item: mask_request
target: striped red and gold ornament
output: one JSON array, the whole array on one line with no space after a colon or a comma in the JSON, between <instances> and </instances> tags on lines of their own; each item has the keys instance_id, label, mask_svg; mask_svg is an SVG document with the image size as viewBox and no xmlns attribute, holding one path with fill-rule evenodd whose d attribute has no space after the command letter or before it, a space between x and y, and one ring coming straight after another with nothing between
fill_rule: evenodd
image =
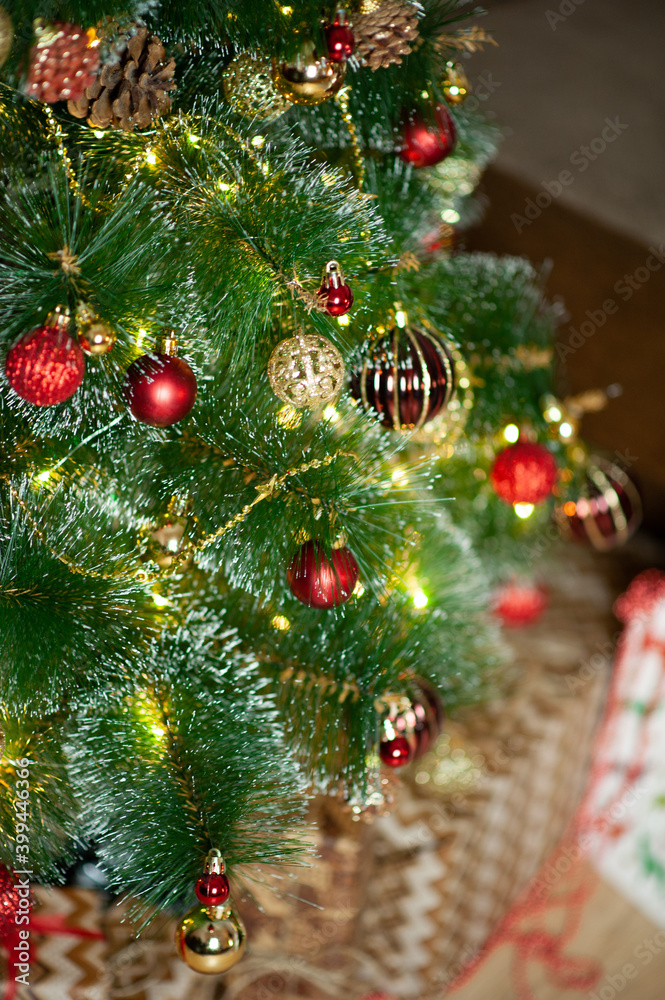
<instances>
[{"instance_id":1,"label":"striped red and gold ornament","mask_svg":"<svg viewBox=\"0 0 665 1000\"><path fill-rule=\"evenodd\" d=\"M367 410L375 410L385 427L405 432L420 428L438 415L451 400L455 390L455 365L450 346L442 335L428 324L412 326L407 323L402 326L395 323L387 330L378 327L379 336L368 347L352 373L351 394Z\"/></svg>"},{"instance_id":2,"label":"striped red and gold ornament","mask_svg":"<svg viewBox=\"0 0 665 1000\"><path fill-rule=\"evenodd\" d=\"M587 464L585 486L576 500L570 498L556 512L557 520L565 537L584 543L599 551L607 551L618 547L628 541L640 525L642 516L642 505L639 493L627 474L617 465L604 458L592 457Z\"/></svg>"}]
</instances>

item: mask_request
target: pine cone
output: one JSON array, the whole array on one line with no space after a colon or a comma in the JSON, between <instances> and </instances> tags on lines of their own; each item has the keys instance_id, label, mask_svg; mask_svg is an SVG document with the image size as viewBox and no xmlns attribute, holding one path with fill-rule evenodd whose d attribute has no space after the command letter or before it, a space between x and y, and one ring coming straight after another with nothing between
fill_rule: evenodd
<instances>
[{"instance_id":1,"label":"pine cone","mask_svg":"<svg viewBox=\"0 0 665 1000\"><path fill-rule=\"evenodd\" d=\"M88 87L80 100L68 102L68 111L77 118L87 118L90 126L96 128L118 127L128 131L149 126L155 119L171 109L171 99L168 93L176 88L172 78L175 71L175 61L173 57L164 63L165 51L160 39L149 34L147 28L141 27L128 39L126 47L121 53L118 60L104 65L95 81Z\"/></svg>"},{"instance_id":2,"label":"pine cone","mask_svg":"<svg viewBox=\"0 0 665 1000\"><path fill-rule=\"evenodd\" d=\"M355 54L362 64L370 67L374 70L396 63L401 65L402 57L412 52L412 43L418 38L418 9L414 4L400 0L385 0L377 8L356 18L353 25L353 31L356 42Z\"/></svg>"}]
</instances>

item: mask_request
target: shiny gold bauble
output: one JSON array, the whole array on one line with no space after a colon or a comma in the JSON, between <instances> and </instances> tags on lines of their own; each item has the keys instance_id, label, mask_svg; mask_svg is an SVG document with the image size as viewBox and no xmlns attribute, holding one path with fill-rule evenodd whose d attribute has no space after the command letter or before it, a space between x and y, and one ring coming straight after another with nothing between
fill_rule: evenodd
<instances>
[{"instance_id":1,"label":"shiny gold bauble","mask_svg":"<svg viewBox=\"0 0 665 1000\"><path fill-rule=\"evenodd\" d=\"M309 43L304 46L295 61L290 63L273 60L272 67L272 76L275 86L282 96L293 103L307 105L317 105L334 96L342 87L346 73L346 62L334 62L324 57L318 57L313 44Z\"/></svg>"},{"instance_id":2,"label":"shiny gold bauble","mask_svg":"<svg viewBox=\"0 0 665 1000\"><path fill-rule=\"evenodd\" d=\"M342 388L345 376L345 369L341 354L331 342L319 334L297 336L280 342L273 351L268 363L268 375L272 389L279 398L295 407L316 409L334 401Z\"/></svg>"},{"instance_id":3,"label":"shiny gold bauble","mask_svg":"<svg viewBox=\"0 0 665 1000\"><path fill-rule=\"evenodd\" d=\"M273 81L271 58L247 51L241 53L228 64L223 73L223 84L224 96L235 112L244 116L265 120L274 120L289 109L291 103L278 92Z\"/></svg>"},{"instance_id":4,"label":"shiny gold bauble","mask_svg":"<svg viewBox=\"0 0 665 1000\"><path fill-rule=\"evenodd\" d=\"M79 328L79 338L82 349L87 353L96 356L100 356L105 354L112 349L116 341L116 334L110 326L101 320L96 320Z\"/></svg>"},{"instance_id":5,"label":"shiny gold bauble","mask_svg":"<svg viewBox=\"0 0 665 1000\"><path fill-rule=\"evenodd\" d=\"M246 933L242 920L229 906L207 908L202 906L196 906L187 913L176 932L176 944L180 955L190 968L200 973L215 974L223 973L235 965L242 957L246 948Z\"/></svg>"},{"instance_id":6,"label":"shiny gold bauble","mask_svg":"<svg viewBox=\"0 0 665 1000\"><path fill-rule=\"evenodd\" d=\"M0 6L0 67L5 63L10 53L12 46L14 33L11 19L3 7Z\"/></svg>"},{"instance_id":7,"label":"shiny gold bauble","mask_svg":"<svg viewBox=\"0 0 665 1000\"><path fill-rule=\"evenodd\" d=\"M470 85L464 68L460 63L448 62L446 65L446 73L443 83L443 91L447 101L452 105L457 105L463 103L470 91Z\"/></svg>"}]
</instances>

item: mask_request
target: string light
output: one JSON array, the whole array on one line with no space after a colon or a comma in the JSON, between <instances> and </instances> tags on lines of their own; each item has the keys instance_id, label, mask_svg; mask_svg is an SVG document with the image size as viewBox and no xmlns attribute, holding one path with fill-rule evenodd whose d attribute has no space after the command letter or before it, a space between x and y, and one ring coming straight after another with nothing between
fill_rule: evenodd
<instances>
[{"instance_id":1,"label":"string light","mask_svg":"<svg viewBox=\"0 0 665 1000\"><path fill-rule=\"evenodd\" d=\"M517 442L519 438L519 428L514 424L510 424L505 427L503 432L503 436L508 442L513 443Z\"/></svg>"},{"instance_id":2,"label":"string light","mask_svg":"<svg viewBox=\"0 0 665 1000\"><path fill-rule=\"evenodd\" d=\"M570 438L573 434L573 428L571 424L567 422L562 422L559 428L559 432L562 438Z\"/></svg>"},{"instance_id":3,"label":"string light","mask_svg":"<svg viewBox=\"0 0 665 1000\"><path fill-rule=\"evenodd\" d=\"M154 604L158 607L161 608L168 606L170 603L169 599L158 593L154 592L152 596Z\"/></svg>"},{"instance_id":4,"label":"string light","mask_svg":"<svg viewBox=\"0 0 665 1000\"><path fill-rule=\"evenodd\" d=\"M274 615L271 621L271 626L275 629L281 631L288 631L290 628L290 622L285 616L281 615Z\"/></svg>"},{"instance_id":5,"label":"string light","mask_svg":"<svg viewBox=\"0 0 665 1000\"><path fill-rule=\"evenodd\" d=\"M350 319L349 315L342 315L337 318L337 321L340 326L345 327L349 325Z\"/></svg>"},{"instance_id":6,"label":"string light","mask_svg":"<svg viewBox=\"0 0 665 1000\"><path fill-rule=\"evenodd\" d=\"M428 603L428 598L424 591L420 588L416 588L413 592L412 596L413 600L414 607L418 609L422 609L426 607Z\"/></svg>"},{"instance_id":7,"label":"string light","mask_svg":"<svg viewBox=\"0 0 665 1000\"><path fill-rule=\"evenodd\" d=\"M333 423L337 423L339 420L339 414L334 406L327 406L323 411L323 418L327 421Z\"/></svg>"},{"instance_id":8,"label":"string light","mask_svg":"<svg viewBox=\"0 0 665 1000\"><path fill-rule=\"evenodd\" d=\"M535 508L533 504L527 503L516 503L514 506L515 513L519 518L524 519L528 518L533 512Z\"/></svg>"}]
</instances>

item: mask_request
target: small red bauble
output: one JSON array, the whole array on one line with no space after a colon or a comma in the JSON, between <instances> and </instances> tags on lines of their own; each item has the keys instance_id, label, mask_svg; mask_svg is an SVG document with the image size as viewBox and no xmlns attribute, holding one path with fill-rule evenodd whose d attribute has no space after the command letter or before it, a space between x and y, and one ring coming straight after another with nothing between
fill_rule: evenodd
<instances>
[{"instance_id":1,"label":"small red bauble","mask_svg":"<svg viewBox=\"0 0 665 1000\"><path fill-rule=\"evenodd\" d=\"M208 873L201 876L197 881L195 887L195 894L200 903L205 906L220 906L225 903L229 895L230 888L228 879L224 873Z\"/></svg>"},{"instance_id":2,"label":"small red bauble","mask_svg":"<svg viewBox=\"0 0 665 1000\"><path fill-rule=\"evenodd\" d=\"M333 550L331 558L327 556L320 542L307 541L301 548L292 561L287 572L287 581L293 595L305 605L321 609L329 609L345 602L350 598L358 580L359 572L358 564L350 551L345 547Z\"/></svg>"},{"instance_id":3,"label":"small red bauble","mask_svg":"<svg viewBox=\"0 0 665 1000\"><path fill-rule=\"evenodd\" d=\"M331 61L338 62L344 62L352 55L355 47L355 39L350 25L342 22L341 18L338 16L333 24L326 27L325 32L328 50L328 56Z\"/></svg>"},{"instance_id":4,"label":"small red bauble","mask_svg":"<svg viewBox=\"0 0 665 1000\"><path fill-rule=\"evenodd\" d=\"M504 626L518 628L537 621L547 607L548 601L547 595L543 588L533 583L525 583L511 582L500 587L495 595L493 603L493 610Z\"/></svg>"},{"instance_id":5,"label":"small red bauble","mask_svg":"<svg viewBox=\"0 0 665 1000\"><path fill-rule=\"evenodd\" d=\"M456 126L447 108L441 104L434 109L433 120L427 121L421 113L415 112L408 116L402 126L402 145L400 156L403 160L417 168L434 166L445 159L454 150L457 137Z\"/></svg>"},{"instance_id":6,"label":"small red bauble","mask_svg":"<svg viewBox=\"0 0 665 1000\"><path fill-rule=\"evenodd\" d=\"M384 764L390 767L395 768L403 766L410 762L414 755L414 752L407 738L401 735L397 735L391 739L382 740L379 746L379 755Z\"/></svg>"},{"instance_id":7,"label":"small red bauble","mask_svg":"<svg viewBox=\"0 0 665 1000\"><path fill-rule=\"evenodd\" d=\"M123 391L132 413L140 422L159 427L165 427L180 421L191 411L197 396L197 381L192 369L184 360L169 354L159 353L152 355L145 355L135 361L127 369Z\"/></svg>"},{"instance_id":8,"label":"small red bauble","mask_svg":"<svg viewBox=\"0 0 665 1000\"><path fill-rule=\"evenodd\" d=\"M524 441L519 441L505 449L496 457L490 476L492 485L498 496L505 502L512 505L519 503L537 504L545 500L550 494L556 482L558 470L554 458L549 450L541 444Z\"/></svg>"},{"instance_id":9,"label":"small red bauble","mask_svg":"<svg viewBox=\"0 0 665 1000\"><path fill-rule=\"evenodd\" d=\"M322 284L319 291L319 296L329 314L335 316L341 316L348 312L353 303L353 294L348 284L344 283L344 275L337 261L330 261L326 266Z\"/></svg>"},{"instance_id":10,"label":"small red bauble","mask_svg":"<svg viewBox=\"0 0 665 1000\"><path fill-rule=\"evenodd\" d=\"M48 319L45 325L36 328L21 337L8 351L5 364L6 375L11 386L20 397L33 404L40 406L51 406L64 402L72 396L82 383L85 369L84 357L79 344L68 335L69 318L59 313Z\"/></svg>"},{"instance_id":11,"label":"small red bauble","mask_svg":"<svg viewBox=\"0 0 665 1000\"><path fill-rule=\"evenodd\" d=\"M99 65L98 42L93 34L92 38L79 26L70 22L58 22L38 27L36 31L37 41L30 52L30 62L26 88L27 95L49 103L55 103L62 100L78 101L97 76Z\"/></svg>"}]
</instances>

